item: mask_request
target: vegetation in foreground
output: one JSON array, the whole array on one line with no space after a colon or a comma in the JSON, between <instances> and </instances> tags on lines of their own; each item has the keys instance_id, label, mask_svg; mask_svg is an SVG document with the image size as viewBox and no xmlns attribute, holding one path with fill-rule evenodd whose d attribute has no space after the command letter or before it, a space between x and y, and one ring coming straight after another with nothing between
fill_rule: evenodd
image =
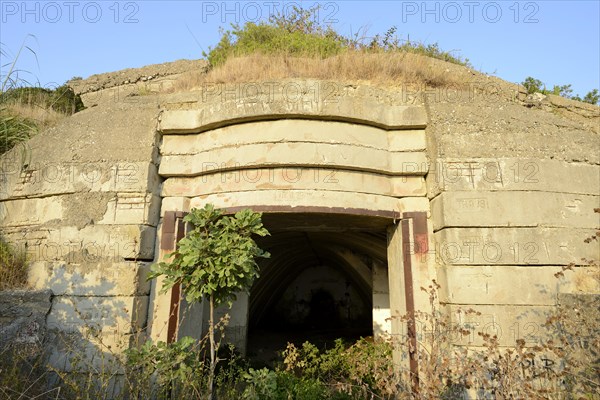
<instances>
[{"instance_id":1,"label":"vegetation in foreground","mask_svg":"<svg viewBox=\"0 0 600 400\"><path fill-rule=\"evenodd\" d=\"M393 364L392 353L398 349L407 356L408 340L393 341L362 339L354 343L345 343L338 339L329 349L320 349L311 343L289 344L281 352L280 360L272 368L256 368L247 360L239 356L232 347L219 350L220 363L214 373L214 399L233 400L345 399L445 399L452 400L464 398L517 399L596 399L600 391L599 369L596 351L600 345L598 330L599 304L592 304L574 315L571 307L564 307L551 316L545 328L554 335L552 340L541 340L534 345L525 342L530 338L518 339L513 348L502 348L497 337L479 333L483 346L477 350L451 345L458 338L475 333L470 328L453 323L433 307L431 312L418 314L415 319L421 328L418 344L419 366L418 384L408 370ZM209 399L211 364L208 336L199 341L185 337L173 343L146 343L123 354L105 354L106 364L92 363L86 354L75 354L70 365L81 373L44 370L43 356L22 346L0 352L0 397L4 399L157 399ZM427 290L434 301L439 286L434 282ZM226 319L216 324L216 331L223 335ZM109 353L111 349L105 346L101 350Z\"/></svg>"},{"instance_id":2,"label":"vegetation in foreground","mask_svg":"<svg viewBox=\"0 0 600 400\"><path fill-rule=\"evenodd\" d=\"M371 38L358 34L348 37L336 32L332 27L320 22L318 12L320 6L315 6L309 9L294 7L293 12L270 16L269 20L257 23L248 22L242 27L236 24L232 24L232 30L221 30L222 36L217 46L204 55L212 66L216 67L224 64L229 58L244 56L257 53L268 55L286 55L296 57L325 58L337 55L350 50L360 51L368 53L396 52L415 53L461 65L469 66L468 59L463 59L439 48L437 43L425 45L396 37L397 27L392 27L383 35L378 34Z\"/></svg>"}]
</instances>

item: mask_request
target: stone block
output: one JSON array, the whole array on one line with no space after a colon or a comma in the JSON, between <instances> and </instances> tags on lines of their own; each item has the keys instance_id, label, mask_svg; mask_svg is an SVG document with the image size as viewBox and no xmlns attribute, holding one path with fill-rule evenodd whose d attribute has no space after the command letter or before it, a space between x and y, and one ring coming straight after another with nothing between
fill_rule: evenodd
<instances>
[{"instance_id":1,"label":"stone block","mask_svg":"<svg viewBox=\"0 0 600 400\"><path fill-rule=\"evenodd\" d=\"M547 160L531 158L439 158L431 164L427 180L428 186L443 191L534 191L597 195L600 191L600 166L583 163L574 163L556 160Z\"/></svg>"},{"instance_id":2,"label":"stone block","mask_svg":"<svg viewBox=\"0 0 600 400\"><path fill-rule=\"evenodd\" d=\"M222 126L251 120L300 117L304 118L358 122L389 129L425 128L427 121L427 115L424 107L393 104L382 105L375 102L366 102L360 97L339 95L332 98L315 88L329 82L309 81L284 82L286 86L292 85L297 93L315 93L308 98L291 99L286 91L275 91L269 94L268 101L261 101L255 98L226 100L218 97L210 100L201 108L184 110L166 110L160 115L159 130L164 134L200 132ZM331 82L334 87L338 84Z\"/></svg>"},{"instance_id":3,"label":"stone block","mask_svg":"<svg viewBox=\"0 0 600 400\"><path fill-rule=\"evenodd\" d=\"M497 228L447 228L435 233L435 247L429 251L428 256L435 257L437 264L456 265L565 265L571 263L583 265L582 258L591 259L600 259L598 245L584 243L584 239L595 234L595 230L587 229L538 227L539 228L499 227Z\"/></svg>"},{"instance_id":4,"label":"stone block","mask_svg":"<svg viewBox=\"0 0 600 400\"><path fill-rule=\"evenodd\" d=\"M403 211L416 211L415 207L430 207L426 198L414 198L410 197L399 199L391 197L357 193L301 190L266 190L257 192L235 192L196 197L190 200L190 208L200 208L209 203L214 204L216 208L231 209L250 207L258 211L287 212L330 212L340 214L346 213L388 217L393 218Z\"/></svg>"},{"instance_id":5,"label":"stone block","mask_svg":"<svg viewBox=\"0 0 600 400\"><path fill-rule=\"evenodd\" d=\"M47 319L48 329L55 329L67 333L76 333L84 336L98 332L109 332L119 337L135 332L146 323L148 303L148 296L54 296L52 303L52 307Z\"/></svg>"},{"instance_id":6,"label":"stone block","mask_svg":"<svg viewBox=\"0 0 600 400\"><path fill-rule=\"evenodd\" d=\"M124 259L149 260L154 260L154 247L156 236L156 228L145 225L88 225L82 229L71 226L65 226L57 228L42 228L23 230L14 230L5 234L6 238L18 248L25 251L30 262L43 261L49 262L56 261L64 261L71 264L96 263L104 261L113 262L120 262Z\"/></svg>"},{"instance_id":7,"label":"stone block","mask_svg":"<svg viewBox=\"0 0 600 400\"><path fill-rule=\"evenodd\" d=\"M118 193L108 202L106 212L101 220L96 223L101 224L107 224L111 225L120 224L140 224L157 226L160 210L161 197L157 195L146 193Z\"/></svg>"},{"instance_id":8,"label":"stone block","mask_svg":"<svg viewBox=\"0 0 600 400\"><path fill-rule=\"evenodd\" d=\"M257 144L241 145L235 148L224 148L207 151L193 155L163 155L159 169L159 174L164 177L179 176L195 176L217 171L237 170L246 168L277 167L295 168L300 167L309 167L345 169L375 172L391 175L414 175L423 176L427 171L428 164L425 152L402 152L388 153L388 151L341 144L301 143L275 143L271 144Z\"/></svg>"},{"instance_id":9,"label":"stone block","mask_svg":"<svg viewBox=\"0 0 600 400\"><path fill-rule=\"evenodd\" d=\"M150 192L156 193L160 184L156 165L150 162L130 162L125 160L117 162L50 162L46 163L38 162L32 162L25 167L19 162L10 163L4 159L1 179L6 181L6 190L0 191L0 200L24 198L43 197L80 192Z\"/></svg>"},{"instance_id":10,"label":"stone block","mask_svg":"<svg viewBox=\"0 0 600 400\"><path fill-rule=\"evenodd\" d=\"M160 216L163 217L166 211L182 211L186 212L190 211L190 198L186 197L163 197L161 207L161 212Z\"/></svg>"},{"instance_id":11,"label":"stone block","mask_svg":"<svg viewBox=\"0 0 600 400\"><path fill-rule=\"evenodd\" d=\"M598 205L599 197L590 195L540 192L488 191L474 192L461 192L443 192L431 201L434 218L434 229L438 230L447 227L492 227L496 226L517 227L527 226L531 227L540 226L586 228L594 229L600 226L600 214L593 212Z\"/></svg>"},{"instance_id":12,"label":"stone block","mask_svg":"<svg viewBox=\"0 0 600 400\"><path fill-rule=\"evenodd\" d=\"M388 150L391 152L420 151L427 150L427 144L425 130L419 129L421 130L406 130L388 131Z\"/></svg>"},{"instance_id":13,"label":"stone block","mask_svg":"<svg viewBox=\"0 0 600 400\"><path fill-rule=\"evenodd\" d=\"M452 341L457 344L473 346L482 346L484 342L479 333L497 336L500 346L515 346L517 340L525 340L526 345L532 345L548 339L552 336L552 331L543 326L556 309L554 306L485 305L449 305L448 309L450 313L451 320L470 332L468 335L462 335L452 332L448 332L453 339ZM421 331L426 331L425 325L421 324ZM467 313L467 309L472 309L476 313Z\"/></svg>"},{"instance_id":14,"label":"stone block","mask_svg":"<svg viewBox=\"0 0 600 400\"><path fill-rule=\"evenodd\" d=\"M532 266L456 266L443 267L438 270L438 274L447 294L440 299L444 302L459 304L489 304L538 305L556 305L558 294L568 289L571 284L568 279L555 277L554 274L561 271L561 267L551 266L536 267Z\"/></svg>"},{"instance_id":15,"label":"stone block","mask_svg":"<svg viewBox=\"0 0 600 400\"><path fill-rule=\"evenodd\" d=\"M418 131L398 131L388 132L379 128L369 126L330 121L284 119L273 121L259 121L222 127L195 135L164 135L161 147L161 155L176 155L197 154L207 151L242 145L274 143L313 143L347 145L388 151L388 138L394 136L406 140L414 135L419 137ZM415 143L408 144L409 151L414 148ZM397 145L394 150L399 151L403 146Z\"/></svg>"},{"instance_id":16,"label":"stone block","mask_svg":"<svg viewBox=\"0 0 600 400\"><path fill-rule=\"evenodd\" d=\"M177 177L169 178L163 183L162 195L166 197L191 197L240 191L283 190L313 190L320 191L324 190L357 193L365 193L395 197L418 196L425 196L425 187L423 178L415 176L395 177L372 173L324 168L291 168L251 169L208 174L198 177Z\"/></svg>"},{"instance_id":17,"label":"stone block","mask_svg":"<svg viewBox=\"0 0 600 400\"><path fill-rule=\"evenodd\" d=\"M150 282L146 279L151 263L145 262L108 262L104 260L96 263L68 264L64 262L50 262L40 261L30 264L28 282L35 288L51 288L56 295L93 296L123 296L148 295L150 290Z\"/></svg>"},{"instance_id":18,"label":"stone block","mask_svg":"<svg viewBox=\"0 0 600 400\"><path fill-rule=\"evenodd\" d=\"M22 290L0 291L0 353L7 346L37 345L44 342L46 330L46 316L50 310L52 292L48 289L44 290Z\"/></svg>"}]
</instances>

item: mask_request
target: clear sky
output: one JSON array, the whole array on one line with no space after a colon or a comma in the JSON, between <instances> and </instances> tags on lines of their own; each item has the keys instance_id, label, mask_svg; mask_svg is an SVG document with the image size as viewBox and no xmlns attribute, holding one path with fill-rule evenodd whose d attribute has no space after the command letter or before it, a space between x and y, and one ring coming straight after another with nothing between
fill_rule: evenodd
<instances>
[{"instance_id":1,"label":"clear sky","mask_svg":"<svg viewBox=\"0 0 600 400\"><path fill-rule=\"evenodd\" d=\"M332 25L339 33L348 34L360 32L372 36L396 25L399 37L429 44L438 42L440 48L468 58L476 69L498 76L510 82L521 82L529 75L541 80L548 85L572 83L575 94L583 95L592 89L600 87L600 1L372 1L193 1L19 1L0 0L0 40L4 54L1 60L3 77L23 42L35 52L35 56L27 50L19 56L17 67L22 71L20 77L49 88L76 76L86 77L93 74L183 59L196 59L219 41L219 27L228 28L230 24L264 19L274 12L285 12L294 4L308 8L318 3L321 7L319 19Z\"/></svg>"}]
</instances>

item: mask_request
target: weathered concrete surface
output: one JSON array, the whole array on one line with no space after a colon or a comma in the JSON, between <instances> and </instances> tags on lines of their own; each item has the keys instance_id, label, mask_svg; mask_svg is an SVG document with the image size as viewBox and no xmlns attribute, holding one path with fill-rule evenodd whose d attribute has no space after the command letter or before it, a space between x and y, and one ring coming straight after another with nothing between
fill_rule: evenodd
<instances>
[{"instance_id":1,"label":"weathered concrete surface","mask_svg":"<svg viewBox=\"0 0 600 400\"><path fill-rule=\"evenodd\" d=\"M52 303L52 308L47 318L48 329L58 329L70 333L78 332L84 335L93 329L114 334L116 336L134 333L146 323L146 316L148 296L54 296Z\"/></svg>"},{"instance_id":2,"label":"weathered concrete surface","mask_svg":"<svg viewBox=\"0 0 600 400\"><path fill-rule=\"evenodd\" d=\"M160 96L140 96L139 83L128 82L125 92L120 90L118 73L86 95L86 104L97 104L32 139L25 145L0 158L0 225L7 238L28 249L33 262L30 278L35 287L51 287L57 294L49 317L59 336L66 336L83 349L95 367L102 365L104 355L99 340L121 350L131 345L144 325L149 306L155 322L153 339L163 339L168 310L158 309L168 298L155 295L161 281L151 290L144 279L149 261L156 257L156 233L165 211L186 210L211 202L228 209L250 206L275 213L327 213L350 225L350 216L370 217L375 221L351 226L356 231L393 224L402 212L427 212L429 248L426 255L410 255L415 271L413 286L420 309L427 311L428 297L418 289L436 278L442 286L439 292L451 311L476 305L482 312L480 327L492 321L503 328L502 345L515 344L506 332L536 328L563 292L596 293L599 287L592 268L580 267L556 281L553 275L570 262L582 264L581 257L600 259L597 248L582 242L598 229L598 218L593 212L600 190L598 108L555 99L532 110L519 95L493 98L477 96L452 97L426 96L411 105L403 88L384 90L370 86L308 80L280 81L272 94L269 86L259 83L259 97L219 92L215 86L204 91ZM348 234L339 242L348 248L357 249L388 265L388 298L380 267L371 274L374 330L398 332L399 326L386 318L403 310L404 266L400 238L391 236L386 259L385 240L377 242ZM284 229L312 231L313 241L330 245L324 253L346 260L329 238L336 221L312 222L308 219ZM52 364L63 369L75 368L68 359L68 346L55 347ZM238 339L244 335L247 306L240 308L233 333ZM297 96L280 88L300 88ZM515 321L536 324L515 327Z\"/></svg>"},{"instance_id":3,"label":"weathered concrete surface","mask_svg":"<svg viewBox=\"0 0 600 400\"><path fill-rule=\"evenodd\" d=\"M435 228L435 247L427 256L436 258L441 287L439 299L447 304L455 321L473 322L472 335L457 342L475 347L483 344L477 332L498 334L502 346L514 346L516 339L525 339L528 346L549 333L542 325L555 307L562 293L597 293L600 289L597 267L580 266L563 273L562 268L570 263L585 265L600 258L597 242L584 243L584 239L593 236L600 225L600 215L594 212L600 201L599 107L553 97L533 108L524 100L525 96L516 90L516 97L496 96L458 96L463 100L455 101L449 96L430 96L426 98L430 119L427 129L429 169L426 179ZM479 316L464 314L469 307L483 313ZM506 82L497 81L497 88L507 88Z\"/></svg>"},{"instance_id":4,"label":"weathered concrete surface","mask_svg":"<svg viewBox=\"0 0 600 400\"><path fill-rule=\"evenodd\" d=\"M2 190L0 190L0 200L6 199L9 194L11 199L44 197L82 192L100 192L133 193L145 192L149 189L158 188L159 179L156 166L148 161L140 162L130 162L124 159L122 162L94 161L89 162L75 161L45 162L45 160L33 160L25 167L20 160L8 158L0 159L0 165L2 172ZM16 151L9 155L16 157Z\"/></svg>"},{"instance_id":5,"label":"weathered concrete surface","mask_svg":"<svg viewBox=\"0 0 600 400\"><path fill-rule=\"evenodd\" d=\"M271 121L253 121L251 127L245 124L237 124L215 129L197 134L164 134L161 146L161 153L166 155L183 154L196 154L204 151L217 149L225 147L235 147L241 144L280 143L316 143L350 145L394 152L399 151L416 151L425 150L426 146L425 134L423 130L399 130L387 131L380 128L344 122L332 121L318 121L306 119L282 119Z\"/></svg>"},{"instance_id":6,"label":"weathered concrete surface","mask_svg":"<svg viewBox=\"0 0 600 400\"><path fill-rule=\"evenodd\" d=\"M392 333L391 324L391 315L390 302L389 283L388 270L386 266L378 262L373 264L372 280L373 304L372 318L373 320L373 333L374 337L386 338Z\"/></svg>"},{"instance_id":7,"label":"weathered concrete surface","mask_svg":"<svg viewBox=\"0 0 600 400\"><path fill-rule=\"evenodd\" d=\"M409 105L389 105L385 107L380 107L376 104L368 103L357 97L341 96L329 99L326 93L318 92L314 100L307 102L293 102L283 93L274 93L269 102L252 101L215 101L198 110L166 110L160 117L160 130L165 133L196 133L226 125L248 121L265 120L281 118L293 118L333 120L342 119L348 121L376 126L386 129L401 129L424 128L427 122L427 116L423 108ZM315 81L296 82L301 92L306 90L302 88L314 85Z\"/></svg>"},{"instance_id":8,"label":"weathered concrete surface","mask_svg":"<svg viewBox=\"0 0 600 400\"><path fill-rule=\"evenodd\" d=\"M561 113L559 106L546 109L532 109L525 107L520 99L505 98L501 96L463 96L457 101L449 96L427 98L429 121L427 130L429 147L434 162L449 159L467 162L473 159L485 158L489 159L518 158L524 160L554 160L595 165L600 165L600 154L596 151L600 145L598 122L600 118L598 107L563 99L559 101L569 103L572 110L576 106L583 110L567 117ZM498 85L511 85L498 79Z\"/></svg>"},{"instance_id":9,"label":"weathered concrete surface","mask_svg":"<svg viewBox=\"0 0 600 400\"><path fill-rule=\"evenodd\" d=\"M121 262L126 259L152 260L154 256L154 244L156 232L155 227L144 225L86 225L80 229L74 226L68 226L64 227L56 226L49 227L29 226L6 228L3 233L8 239L26 252L30 261L65 261L71 263L90 261L94 262L106 260L106 261Z\"/></svg>"},{"instance_id":10,"label":"weathered concrete surface","mask_svg":"<svg viewBox=\"0 0 600 400\"><path fill-rule=\"evenodd\" d=\"M467 154L462 158L440 158L430 164L427 179L430 195L436 195L441 191L533 191L597 195L600 191L600 166L581 162L576 163L556 160L511 157L485 158Z\"/></svg>"},{"instance_id":11,"label":"weathered concrete surface","mask_svg":"<svg viewBox=\"0 0 600 400\"><path fill-rule=\"evenodd\" d=\"M430 253L432 257L435 256L440 264L447 265L565 265L571 263L582 264L582 258L596 259L599 249L593 244L584 243L584 239L595 234L595 230L590 229L536 228L447 228L435 233L435 252Z\"/></svg>"},{"instance_id":12,"label":"weathered concrete surface","mask_svg":"<svg viewBox=\"0 0 600 400\"><path fill-rule=\"evenodd\" d=\"M599 199L598 195L569 194L548 192L508 191L495 192L481 191L453 191L442 193L432 200L431 204L434 217L434 229L438 230L447 227L532 227L539 226L594 229L600 227L600 214L593 212L598 205Z\"/></svg>"},{"instance_id":13,"label":"weathered concrete surface","mask_svg":"<svg viewBox=\"0 0 600 400\"><path fill-rule=\"evenodd\" d=\"M260 210L268 210L286 212L309 210L316 212L320 210L335 213L361 214L375 216L379 215L391 218L398 217L402 211L428 211L429 206L425 198L397 198L357 193L302 190L267 190L255 192L235 192L223 194L217 194L192 198L189 204L191 208L202 208L205 204L210 203L220 208L229 208L250 207Z\"/></svg>"},{"instance_id":14,"label":"weathered concrete surface","mask_svg":"<svg viewBox=\"0 0 600 400\"><path fill-rule=\"evenodd\" d=\"M77 263L42 261L38 261L31 264L29 271L29 281L32 286L37 289L52 287L55 295L92 296L118 296L149 295L150 285L146 278L151 263L145 262L113 262L109 261L99 262Z\"/></svg>"},{"instance_id":15,"label":"weathered concrete surface","mask_svg":"<svg viewBox=\"0 0 600 400\"><path fill-rule=\"evenodd\" d=\"M46 333L46 317L50 311L51 303L52 291L47 289L35 291L27 290L5 291L0 292L0 350L4 349L8 346L21 346L29 344L40 344L44 340Z\"/></svg>"},{"instance_id":16,"label":"weathered concrete surface","mask_svg":"<svg viewBox=\"0 0 600 400\"><path fill-rule=\"evenodd\" d=\"M555 306L515 305L452 305L448 307L453 322L459 324L470 331L469 335L455 335L453 343L472 346L482 346L484 342L482 337L477 333L496 335L500 346L515 346L517 340L523 339L529 347L551 338L551 334L544 326L548 319L555 310ZM467 309L472 309L476 313L466 313Z\"/></svg>"},{"instance_id":17,"label":"weathered concrete surface","mask_svg":"<svg viewBox=\"0 0 600 400\"><path fill-rule=\"evenodd\" d=\"M287 168L254 168L228 172L224 171L190 178L180 177L169 178L164 182L161 193L163 197L189 196L193 197L219 193L225 193L239 191L281 190L310 190L323 191L323 190L373 194L395 197L424 196L426 191L424 178L418 176L392 177L374 173L344 170L340 170L333 167L325 168L316 168L291 167Z\"/></svg>"},{"instance_id":18,"label":"weathered concrete surface","mask_svg":"<svg viewBox=\"0 0 600 400\"><path fill-rule=\"evenodd\" d=\"M238 148L224 148L193 155L163 156L159 170L160 174L164 176L189 176L200 175L212 170L231 170L250 167L271 167L334 166L339 169L347 169L374 172L380 172L390 175L425 175L427 166L427 159L424 152L399 152L395 153L367 148L360 148L350 145L338 145L307 143L290 144L284 143L260 144L242 145Z\"/></svg>"},{"instance_id":19,"label":"weathered concrete surface","mask_svg":"<svg viewBox=\"0 0 600 400\"><path fill-rule=\"evenodd\" d=\"M556 305L560 296L564 294L575 293L600 293L600 284L593 275L598 274L597 268L591 267L578 267L571 271L566 271L562 275L554 275L562 272L562 268L555 266L502 266L486 265L468 266L452 265L438 269L438 274L440 281L445 283L440 292L441 302L467 305L474 304L499 305L503 304L524 305L541 305L552 306Z\"/></svg>"},{"instance_id":20,"label":"weathered concrete surface","mask_svg":"<svg viewBox=\"0 0 600 400\"><path fill-rule=\"evenodd\" d=\"M74 115L53 128L44 131L0 158L0 228L4 237L26 252L30 262L29 283L33 288L52 289L56 295L46 309L48 334L46 340L50 365L67 370L66 360L75 357L84 358L77 369L88 371L100 370L108 344L116 353L130 346L132 340L145 324L149 285L146 279L148 264L137 260L152 260L160 208L160 180L157 167L156 102L148 98L129 102L107 102ZM66 337L70 343L61 342Z\"/></svg>"}]
</instances>

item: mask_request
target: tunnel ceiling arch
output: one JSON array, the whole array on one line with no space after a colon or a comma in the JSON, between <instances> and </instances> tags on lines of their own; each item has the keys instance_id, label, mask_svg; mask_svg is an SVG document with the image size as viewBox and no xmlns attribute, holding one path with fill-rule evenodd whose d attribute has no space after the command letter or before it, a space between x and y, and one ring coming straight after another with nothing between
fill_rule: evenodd
<instances>
[{"instance_id":1,"label":"tunnel ceiling arch","mask_svg":"<svg viewBox=\"0 0 600 400\"><path fill-rule=\"evenodd\" d=\"M250 300L250 313L252 323L259 323L263 315L282 295L288 286L308 267L327 265L336 267L358 290L363 301L367 304L371 305L372 287L372 260L386 263L386 239L385 232L377 234L358 232L314 232L299 231L295 232L274 232L272 236L261 240L260 245L273 255L270 259L262 261L260 266L261 276L252 288Z\"/></svg>"}]
</instances>

